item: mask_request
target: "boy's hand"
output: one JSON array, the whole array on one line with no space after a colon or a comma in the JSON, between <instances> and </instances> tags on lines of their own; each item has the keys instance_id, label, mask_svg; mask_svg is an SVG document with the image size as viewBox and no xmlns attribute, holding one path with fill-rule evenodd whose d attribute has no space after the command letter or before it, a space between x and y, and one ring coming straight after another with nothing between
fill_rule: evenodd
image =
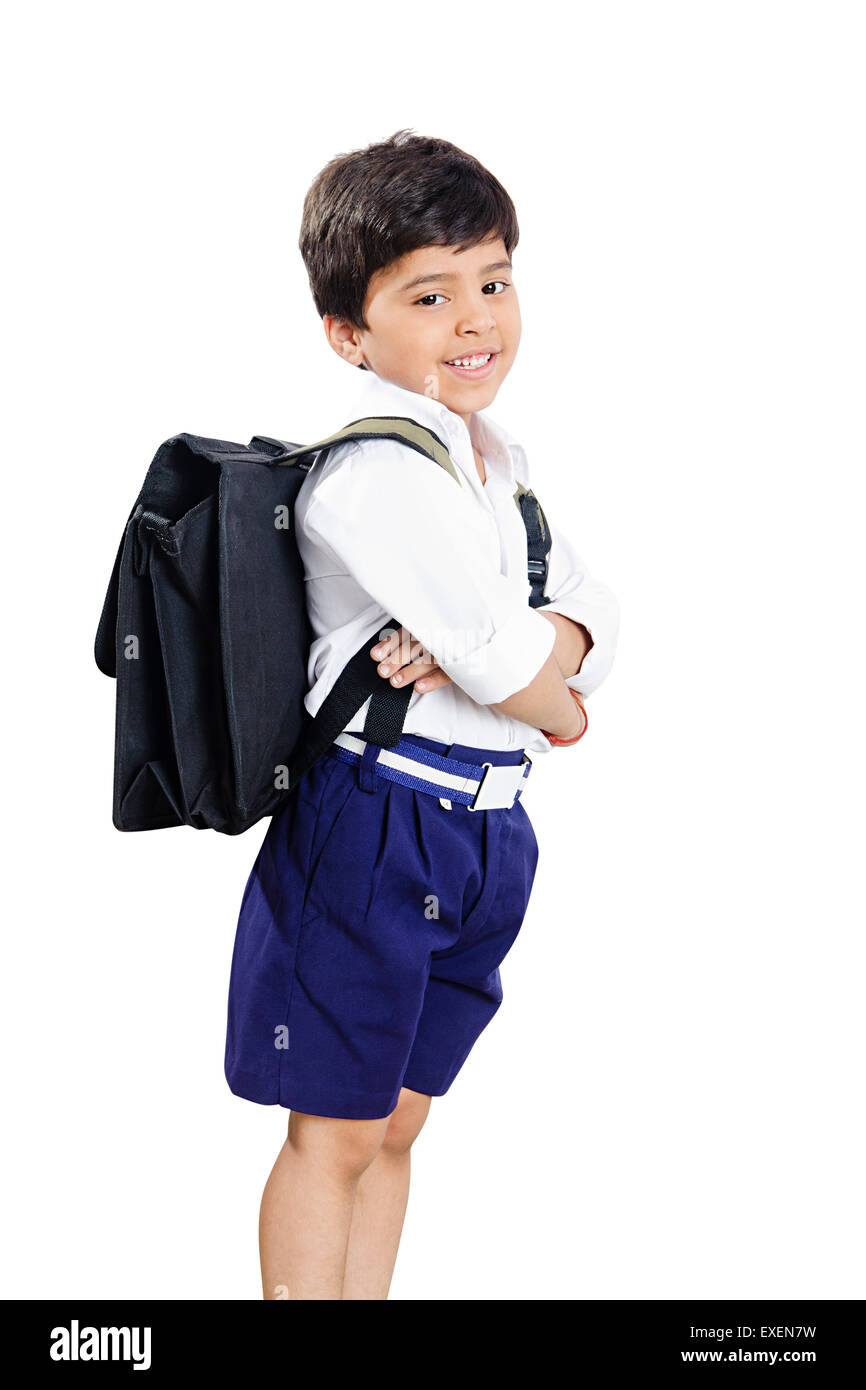
<instances>
[{"instance_id":1,"label":"boy's hand","mask_svg":"<svg viewBox=\"0 0 866 1390\"><path fill-rule=\"evenodd\" d=\"M431 653L427 653L421 644L402 626L398 632L378 643L371 649L370 655L379 662L379 674L399 688L408 682L415 681L415 689L425 693L451 682L451 678L439 667Z\"/></svg>"}]
</instances>

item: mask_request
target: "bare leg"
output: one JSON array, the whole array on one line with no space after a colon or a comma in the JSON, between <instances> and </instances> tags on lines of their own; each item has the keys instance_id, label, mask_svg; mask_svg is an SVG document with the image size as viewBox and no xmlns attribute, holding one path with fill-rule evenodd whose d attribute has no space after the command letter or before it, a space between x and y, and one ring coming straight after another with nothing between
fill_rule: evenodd
<instances>
[{"instance_id":1,"label":"bare leg","mask_svg":"<svg viewBox=\"0 0 866 1390\"><path fill-rule=\"evenodd\" d=\"M397 1106L388 1121L388 1127L380 1149L361 1177L356 1187L342 1295L343 1300L386 1300L390 1287L408 1199L411 1145L425 1122L431 1102L430 1096L402 1088Z\"/></svg>"},{"instance_id":2,"label":"bare leg","mask_svg":"<svg viewBox=\"0 0 866 1390\"><path fill-rule=\"evenodd\" d=\"M313 1300L341 1300L353 1203L360 1178L379 1152L391 1117L369 1121L347 1120L307 1115L292 1111L286 1139L267 1182L262 1199L259 1230L264 1299Z\"/></svg>"}]
</instances>

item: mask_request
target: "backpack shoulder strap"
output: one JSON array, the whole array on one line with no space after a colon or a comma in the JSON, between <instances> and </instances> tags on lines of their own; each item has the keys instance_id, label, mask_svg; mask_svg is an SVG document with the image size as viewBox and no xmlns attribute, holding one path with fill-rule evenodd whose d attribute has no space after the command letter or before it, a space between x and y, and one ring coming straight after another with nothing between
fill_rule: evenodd
<instances>
[{"instance_id":1,"label":"backpack shoulder strap","mask_svg":"<svg viewBox=\"0 0 866 1390\"><path fill-rule=\"evenodd\" d=\"M406 444L430 459L447 472L461 485L461 479L444 443L433 431L408 417L380 417L374 416L357 419L335 433L313 444L298 446L256 435L254 442L261 439L265 443L282 445L286 452L273 460L278 464L303 466L306 461L312 462L312 456L350 440L389 438Z\"/></svg>"},{"instance_id":2,"label":"backpack shoulder strap","mask_svg":"<svg viewBox=\"0 0 866 1390\"><path fill-rule=\"evenodd\" d=\"M544 593L547 581L551 543L550 528L540 503L531 490L518 483L514 499L523 520L527 536L528 571L531 589L529 604L534 608L545 606L552 601Z\"/></svg>"}]
</instances>

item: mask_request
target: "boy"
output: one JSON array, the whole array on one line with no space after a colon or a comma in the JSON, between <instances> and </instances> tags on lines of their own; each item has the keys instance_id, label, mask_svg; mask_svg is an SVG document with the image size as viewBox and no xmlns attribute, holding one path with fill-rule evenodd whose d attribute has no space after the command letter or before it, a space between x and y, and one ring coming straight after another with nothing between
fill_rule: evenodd
<instances>
[{"instance_id":1,"label":"boy","mask_svg":"<svg viewBox=\"0 0 866 1390\"><path fill-rule=\"evenodd\" d=\"M602 682L613 662L619 620L617 599L587 571L565 537L553 526L545 605L530 607L526 531L513 495L529 481L523 449L481 410L491 403L517 355L521 321L510 261L519 228L506 190L476 160L447 142L399 131L391 139L330 161L305 199L300 246L330 348L369 375L351 418L405 416L433 430L447 447L455 475L398 441L366 438L317 457L295 501L295 520L313 629L306 708L314 715L342 668L367 637L383 682L415 682L399 745L386 751L362 738L369 700L272 820L243 895L232 967L226 1052L226 1078L235 1095L290 1109L288 1136L265 1188L259 1223L264 1298L386 1299L407 1204L410 1147L425 1121L433 1095L444 1095L502 998L498 967L521 928L539 849L519 796L532 755L580 737L587 724L581 698ZM392 613L404 627L396 634L383 628Z\"/></svg>"}]
</instances>

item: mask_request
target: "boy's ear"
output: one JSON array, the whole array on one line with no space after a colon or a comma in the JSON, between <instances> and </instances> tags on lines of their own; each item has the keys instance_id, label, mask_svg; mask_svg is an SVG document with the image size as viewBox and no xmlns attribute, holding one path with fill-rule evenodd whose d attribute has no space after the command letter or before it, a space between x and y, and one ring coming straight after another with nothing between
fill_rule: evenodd
<instances>
[{"instance_id":1,"label":"boy's ear","mask_svg":"<svg viewBox=\"0 0 866 1390\"><path fill-rule=\"evenodd\" d=\"M322 321L328 343L341 358L352 365L364 367L364 354L355 329L344 320L332 315L325 315Z\"/></svg>"}]
</instances>

